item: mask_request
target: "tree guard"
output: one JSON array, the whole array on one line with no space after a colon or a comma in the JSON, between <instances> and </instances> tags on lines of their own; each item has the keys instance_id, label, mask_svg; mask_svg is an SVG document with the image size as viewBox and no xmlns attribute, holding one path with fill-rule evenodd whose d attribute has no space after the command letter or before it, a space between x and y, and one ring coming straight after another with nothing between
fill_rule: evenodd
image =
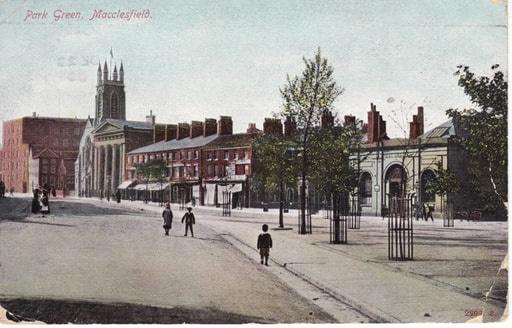
<instances>
[{"instance_id":1,"label":"tree guard","mask_svg":"<svg viewBox=\"0 0 512 328\"><path fill-rule=\"evenodd\" d=\"M360 221L361 213L360 200L359 196L352 196L350 199L350 208L349 219L348 228L351 229L360 229Z\"/></svg>"},{"instance_id":2,"label":"tree guard","mask_svg":"<svg viewBox=\"0 0 512 328\"><path fill-rule=\"evenodd\" d=\"M222 194L222 216L231 216L231 192L229 191L223 191Z\"/></svg>"},{"instance_id":3,"label":"tree guard","mask_svg":"<svg viewBox=\"0 0 512 328\"><path fill-rule=\"evenodd\" d=\"M454 215L453 204L452 202L448 202L443 212L443 227L454 227Z\"/></svg>"},{"instance_id":4,"label":"tree guard","mask_svg":"<svg viewBox=\"0 0 512 328\"><path fill-rule=\"evenodd\" d=\"M413 224L411 207L412 208L412 198L400 198L396 196L389 196L389 203L388 226L388 259L391 260L400 261L413 260Z\"/></svg>"},{"instance_id":5,"label":"tree guard","mask_svg":"<svg viewBox=\"0 0 512 328\"><path fill-rule=\"evenodd\" d=\"M350 215L349 196L345 193L337 193L331 195L333 212L332 210L332 216L330 220L330 243L335 244L347 244L347 220Z\"/></svg>"}]
</instances>

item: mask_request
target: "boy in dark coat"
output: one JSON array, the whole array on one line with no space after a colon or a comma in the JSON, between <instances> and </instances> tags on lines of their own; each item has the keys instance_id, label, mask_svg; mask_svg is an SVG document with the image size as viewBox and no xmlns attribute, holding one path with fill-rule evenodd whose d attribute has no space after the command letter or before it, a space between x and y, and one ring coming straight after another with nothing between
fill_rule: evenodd
<instances>
[{"instance_id":1,"label":"boy in dark coat","mask_svg":"<svg viewBox=\"0 0 512 328\"><path fill-rule=\"evenodd\" d=\"M172 227L172 224L173 214L170 208L170 204L168 202L162 214L162 215L164 222L163 228L164 228L166 237L167 236L169 236L169 231Z\"/></svg>"},{"instance_id":2,"label":"boy in dark coat","mask_svg":"<svg viewBox=\"0 0 512 328\"><path fill-rule=\"evenodd\" d=\"M189 207L187 209L188 211L183 217L181 221L182 224L185 220L186 228L185 235L183 236L187 236L188 232L189 227L191 232L192 237L194 237L193 230L193 224L195 224L195 217L193 213L191 212L193 208Z\"/></svg>"},{"instance_id":3,"label":"boy in dark coat","mask_svg":"<svg viewBox=\"0 0 512 328\"><path fill-rule=\"evenodd\" d=\"M269 251L272 246L272 240L271 235L267 232L268 230L268 225L264 224L262 227L263 232L259 235L257 242L257 249L259 249L260 253L261 260L261 264L266 264L264 265L268 266Z\"/></svg>"}]
</instances>

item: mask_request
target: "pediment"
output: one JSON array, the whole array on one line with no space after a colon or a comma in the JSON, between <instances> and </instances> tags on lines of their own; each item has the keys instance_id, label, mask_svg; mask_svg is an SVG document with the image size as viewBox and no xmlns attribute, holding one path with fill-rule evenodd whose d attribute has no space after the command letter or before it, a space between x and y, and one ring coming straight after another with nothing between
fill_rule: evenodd
<instances>
[{"instance_id":1,"label":"pediment","mask_svg":"<svg viewBox=\"0 0 512 328\"><path fill-rule=\"evenodd\" d=\"M96 135L99 134L104 134L121 132L123 131L122 128L120 128L111 123L107 122L105 122L96 128L93 133Z\"/></svg>"},{"instance_id":2,"label":"pediment","mask_svg":"<svg viewBox=\"0 0 512 328\"><path fill-rule=\"evenodd\" d=\"M44 148L44 149L32 157L37 158L60 158L60 156L49 148Z\"/></svg>"}]
</instances>

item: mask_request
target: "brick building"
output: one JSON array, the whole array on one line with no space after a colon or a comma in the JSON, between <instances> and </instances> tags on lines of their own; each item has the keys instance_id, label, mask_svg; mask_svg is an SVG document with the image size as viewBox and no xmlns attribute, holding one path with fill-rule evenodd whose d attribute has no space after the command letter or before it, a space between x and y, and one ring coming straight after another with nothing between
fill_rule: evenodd
<instances>
[{"instance_id":1,"label":"brick building","mask_svg":"<svg viewBox=\"0 0 512 328\"><path fill-rule=\"evenodd\" d=\"M80 139L86 124L86 120L82 119L39 117L35 114L31 117L25 117L3 122L3 147L0 152L1 174L8 190L13 187L16 192L28 192L39 186L55 187L57 190L74 191L74 162L77 158Z\"/></svg>"},{"instance_id":2,"label":"brick building","mask_svg":"<svg viewBox=\"0 0 512 328\"><path fill-rule=\"evenodd\" d=\"M137 198L143 197L144 192L151 191L151 195L158 193L163 193L163 198L167 201L175 202L196 200L201 204L214 205L219 203L221 191L231 191L233 204L240 206L248 206L249 202L248 189L248 182L252 172L251 166L252 160L252 141L261 133L254 124L250 124L246 133L233 134L231 116L221 116L219 120L207 119L203 122L195 121L189 123L169 124L162 129L155 126L154 133L156 143L136 149L128 153L126 161L126 175L130 180L122 188L132 190L124 193ZM133 181L137 181L136 170L137 163L146 162L156 159L166 161L168 173L164 184L151 184L147 186L140 179L136 186L131 186Z\"/></svg>"}]
</instances>

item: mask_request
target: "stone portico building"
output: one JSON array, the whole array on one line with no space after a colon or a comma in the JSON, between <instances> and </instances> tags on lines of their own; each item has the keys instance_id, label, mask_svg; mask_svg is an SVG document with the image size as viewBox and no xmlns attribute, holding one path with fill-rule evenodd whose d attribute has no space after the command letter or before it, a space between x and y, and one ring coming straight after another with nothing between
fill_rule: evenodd
<instances>
[{"instance_id":1,"label":"stone portico building","mask_svg":"<svg viewBox=\"0 0 512 328\"><path fill-rule=\"evenodd\" d=\"M410 133L409 138L387 138L385 122L376 109L374 105L368 114L367 142L361 149L360 154L351 156L355 163L359 162L360 178L359 191L362 214L373 215L382 215L382 208L389 208L389 196L406 195L434 208L434 215L440 215L449 201L457 209L464 208L471 198L460 192L441 196L426 192L426 186L428 181L435 178L435 170L440 162L442 167L454 173L459 183L461 191L469 189L469 181L464 163L466 158L462 146L457 142L457 138L463 138L466 134L454 121L450 120L425 133L423 131L423 107L418 107L418 112L410 123Z\"/></svg>"}]
</instances>

